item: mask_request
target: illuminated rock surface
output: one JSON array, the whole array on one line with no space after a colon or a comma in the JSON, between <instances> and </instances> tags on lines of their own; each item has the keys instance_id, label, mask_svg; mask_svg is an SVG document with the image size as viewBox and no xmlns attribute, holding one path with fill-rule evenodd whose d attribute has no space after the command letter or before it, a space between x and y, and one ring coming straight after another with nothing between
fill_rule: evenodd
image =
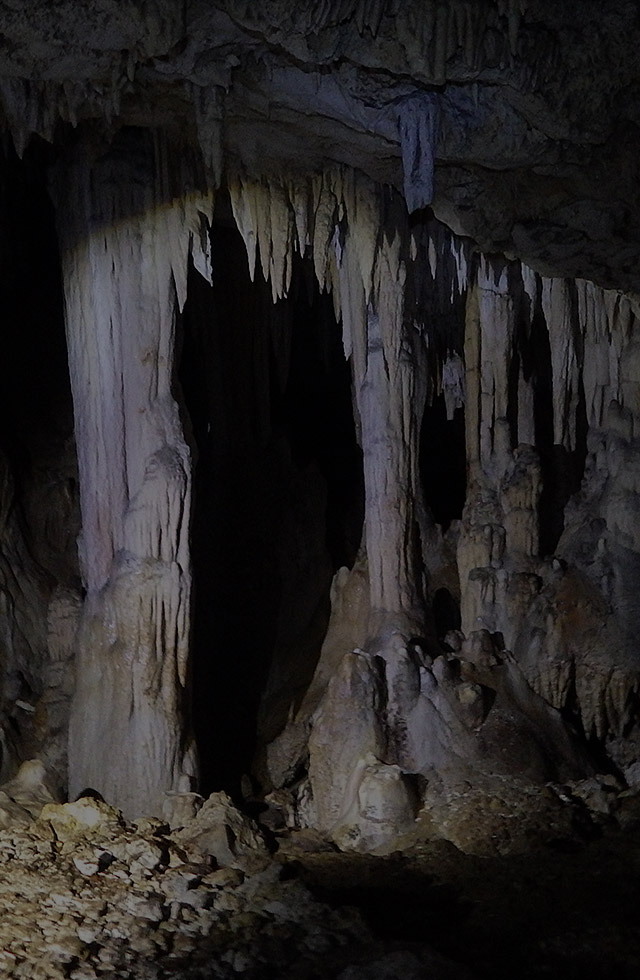
<instances>
[{"instance_id":1,"label":"illuminated rock surface","mask_svg":"<svg viewBox=\"0 0 640 980\"><path fill-rule=\"evenodd\" d=\"M0 814L8 818L0 831L0 958L3 976L50 978L197 978L222 977L360 980L403 977L466 980L485 975L536 977L580 964L631 978L640 954L632 896L637 893L639 800L596 780L547 790L545 801L505 782L499 791L487 787L446 800L437 797L427 821L440 809L445 815L436 838L423 826L403 853L375 857L340 853L309 832L267 834L235 808L223 792L209 798L168 796L169 812L184 814L180 825L146 817L127 825L119 812L89 793L66 805L48 801L37 763L28 763L19 779L0 790ZM22 803L23 821L8 809L9 793Z\"/></svg>"},{"instance_id":2,"label":"illuminated rock surface","mask_svg":"<svg viewBox=\"0 0 640 980\"><path fill-rule=\"evenodd\" d=\"M440 837L474 857L518 854L588 829L628 828L640 779L640 376L639 17L631 2L559 4L550 0L250 2L245 0L22 2L0 2L0 245L5 323L0 379L0 780L0 824L29 838L36 809L94 788L130 822L142 817L191 822L220 862L231 839L261 850L242 822L221 832L213 802L194 815L199 797L223 791L257 809L274 831L354 854L412 852ZM109 867L80 847L64 872L111 882ZM173 921L165 898L153 899L156 933ZM40 830L36 852L53 862L55 840ZM411 976L410 949L398 961L387 969ZM60 970L88 956L59 950Z\"/></svg>"}]
</instances>

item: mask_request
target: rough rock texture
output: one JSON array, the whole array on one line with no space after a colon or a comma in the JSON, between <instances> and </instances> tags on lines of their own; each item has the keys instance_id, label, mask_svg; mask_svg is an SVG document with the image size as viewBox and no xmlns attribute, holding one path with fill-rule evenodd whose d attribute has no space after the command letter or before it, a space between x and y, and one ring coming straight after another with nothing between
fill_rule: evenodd
<instances>
[{"instance_id":1,"label":"rough rock texture","mask_svg":"<svg viewBox=\"0 0 640 980\"><path fill-rule=\"evenodd\" d=\"M69 708L69 788L93 786L126 813L160 812L167 793L197 788L197 763L191 720L191 678L213 673L197 661L190 622L208 584L192 590L193 461L200 449L177 378L176 324L194 287L189 263L211 282L211 234L214 192L221 202L215 220L234 225L247 247L248 277L267 280L277 308L293 302L299 267L329 294L350 366L353 420L362 453L364 528L358 558L333 565L332 615L323 645L309 611L327 606L328 549L317 517L328 481L324 474L312 486L316 498L308 545L290 546L290 565L312 558L324 567L305 576L298 630L277 628L297 649L265 651L244 663L246 672L269 672L255 773L263 793L275 791L293 825L320 828L346 847L388 847L411 830L438 785L452 799L462 781L520 780L527 786L592 777L595 771L638 782L638 19L634 3L585 2L579 12L548 0L1 4L0 99L5 127L28 166L38 156L40 181L49 170L61 261L82 523L78 547L82 593L60 547L31 546L44 535L39 510L73 526L75 496L52 495L50 512L22 486L20 500L31 500L25 531L12 509L15 462L2 469L0 715L8 773L32 755L52 756L60 785L66 777L63 740ZM292 418L279 410L288 382L292 331L276 333L254 384L263 395L276 375L278 397L256 401L269 421L245 415L258 445L279 427L282 447ZM449 506L437 458L467 459ZM198 721L201 754L225 754L208 723L206 697ZM216 384L214 359L205 358L206 391ZM245 702L237 705L245 730L256 725ZM294 608L296 573L281 575ZM198 658L212 656L213 637L198 643ZM47 713L44 721L25 724L21 714ZM233 636L215 656L234 657Z\"/></svg>"},{"instance_id":2,"label":"rough rock texture","mask_svg":"<svg viewBox=\"0 0 640 980\"><path fill-rule=\"evenodd\" d=\"M66 217L61 232L69 361L75 413L82 522L79 550L81 571L87 590L78 642L77 681L70 723L70 793L93 784L116 799L129 816L156 810L163 792L172 789L190 789L196 766L183 721L187 668L189 592L188 518L190 509L190 459L172 389L174 323L177 306L186 300L186 265L195 235L200 246L200 228L207 202L196 197L172 203L170 186L159 183L167 169L160 170L150 137L122 143L92 168L83 156L65 175L57 206Z\"/></svg>"},{"instance_id":3,"label":"rough rock texture","mask_svg":"<svg viewBox=\"0 0 640 980\"><path fill-rule=\"evenodd\" d=\"M423 840L409 850L381 856L329 852L296 854L305 883L322 889L335 902L356 902L375 933L406 944L408 940L425 942L467 966L478 977L517 977L540 980L545 977L614 975L631 979L637 972L639 962L637 897L638 839L637 828L589 839L588 832L582 837L552 839L535 853L466 855L444 841ZM501 812L497 799L492 813L506 825L511 811L511 828L520 821L533 826L522 809L514 819L511 806ZM429 961L420 949L417 954L423 964L423 976L430 977ZM473 834L473 813L469 807L467 829ZM482 821L491 811L483 808L478 815ZM404 976L403 968L394 975Z\"/></svg>"},{"instance_id":4,"label":"rough rock texture","mask_svg":"<svg viewBox=\"0 0 640 980\"><path fill-rule=\"evenodd\" d=\"M3 977L80 980L103 976L185 980L218 977L360 980L470 980L475 976L545 977L589 969L632 978L640 955L637 930L638 795L621 792L612 779L555 784L535 793L506 779L446 794L436 787L417 825L403 842L405 850L382 856L341 853L313 831L281 832L268 837L221 792L205 800L196 794L169 793L165 801L168 821L144 817L131 824L91 790L72 803L52 801L42 764L30 760L15 779L0 788L0 960Z\"/></svg>"},{"instance_id":5,"label":"rough rock texture","mask_svg":"<svg viewBox=\"0 0 640 980\"><path fill-rule=\"evenodd\" d=\"M633 3L587 0L576 9L547 0L496 0L408 3L391 0L340 0L324 3L271 0L258 6L245 0L139 3L83 0L82 4L3 4L3 42L0 58L4 112L20 147L33 131L51 137L59 118L73 124L87 117L120 118L131 125L170 125L197 134L213 176L220 177L224 149L239 157L250 172L295 164L298 173L317 168L325 159L357 166L379 181L408 188L410 204L428 204L435 161L437 215L487 248L514 251L548 274L588 275L615 287L637 288L638 192L635 147L638 123L636 58L639 27Z\"/></svg>"},{"instance_id":6,"label":"rough rock texture","mask_svg":"<svg viewBox=\"0 0 640 980\"><path fill-rule=\"evenodd\" d=\"M159 820L144 818L127 825L119 811L90 795L65 804L43 803L42 787L32 786L29 803L22 789L24 819L15 818L0 795L0 813L8 817L0 832L0 961L3 977L84 980L107 975L123 978L272 977L331 977L356 980L388 976L401 965L410 976L423 977L425 962L432 968L431 977L463 979L471 974L426 948L420 958L408 950L380 948L354 909L335 910L318 902L304 885L270 856L258 827L236 810L224 793L199 801L198 815L173 828ZM6 785L1 792L17 794L15 786ZM175 814L177 797L170 798Z\"/></svg>"}]
</instances>

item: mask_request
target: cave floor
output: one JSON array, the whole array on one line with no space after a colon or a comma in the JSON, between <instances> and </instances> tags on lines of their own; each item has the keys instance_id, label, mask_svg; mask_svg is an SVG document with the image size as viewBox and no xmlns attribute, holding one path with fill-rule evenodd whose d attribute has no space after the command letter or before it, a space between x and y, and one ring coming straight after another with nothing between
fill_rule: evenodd
<instances>
[{"instance_id":1,"label":"cave floor","mask_svg":"<svg viewBox=\"0 0 640 980\"><path fill-rule=\"evenodd\" d=\"M269 846L224 794L214 794L195 815L174 830L157 818L126 823L119 812L96 800L48 805L36 819L0 828L0 976L17 980L93 980L102 976L126 980L281 980L477 980L507 977L521 980L607 978L640 977L640 796L634 793L622 822L603 816L600 824L584 822L584 829L514 853L468 854L443 839L422 839L409 848L382 856L341 852L312 831L276 831Z\"/></svg>"},{"instance_id":2,"label":"cave floor","mask_svg":"<svg viewBox=\"0 0 640 980\"><path fill-rule=\"evenodd\" d=\"M597 840L557 840L529 853L483 857L463 853L447 841L428 841L407 852L382 857L341 853L308 853L284 844L279 858L294 867L315 896L333 906L356 906L374 934L387 947L413 948L418 957L421 943L470 970L470 975L479 978L576 978L595 977L637 978L640 974L640 824L626 829L605 829ZM427 975L449 976L445 971Z\"/></svg>"}]
</instances>

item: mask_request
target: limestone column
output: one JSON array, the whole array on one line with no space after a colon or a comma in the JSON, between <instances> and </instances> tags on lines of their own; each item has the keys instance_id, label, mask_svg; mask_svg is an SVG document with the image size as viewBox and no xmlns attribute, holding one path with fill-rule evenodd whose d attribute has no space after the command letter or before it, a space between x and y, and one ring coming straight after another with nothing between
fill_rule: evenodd
<instances>
[{"instance_id":1,"label":"limestone column","mask_svg":"<svg viewBox=\"0 0 640 980\"><path fill-rule=\"evenodd\" d=\"M406 268L401 256L401 241L399 235L390 240L384 235L378 251L374 281L373 302L369 304L366 327L366 359L359 377L356 360L354 383L360 421L365 485L365 538L370 581L370 598L374 630L392 624L414 631L422 627L424 615L422 589L422 560L417 518L419 434L426 388L422 340L405 322L404 304Z\"/></svg>"},{"instance_id":2,"label":"limestone column","mask_svg":"<svg viewBox=\"0 0 640 980\"><path fill-rule=\"evenodd\" d=\"M150 135L125 132L118 146L92 162L80 152L72 168L58 173L56 193L64 282L69 363L74 405L82 516L79 551L86 596L78 639L76 688L72 706L69 741L70 796L91 785L130 817L159 811L164 791L191 787L195 774L195 756L188 743L185 707L188 679L188 640L191 579L188 540L192 466L172 388L175 313L179 298L184 301L187 255L201 218L196 200L170 200L159 143Z\"/></svg>"}]
</instances>

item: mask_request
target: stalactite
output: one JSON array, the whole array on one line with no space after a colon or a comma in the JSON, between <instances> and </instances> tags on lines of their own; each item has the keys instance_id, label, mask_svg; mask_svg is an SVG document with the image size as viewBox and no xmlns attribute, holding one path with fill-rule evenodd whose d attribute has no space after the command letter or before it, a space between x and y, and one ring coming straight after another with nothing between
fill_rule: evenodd
<instances>
[{"instance_id":1,"label":"stalactite","mask_svg":"<svg viewBox=\"0 0 640 980\"><path fill-rule=\"evenodd\" d=\"M312 251L316 276L321 289L325 289L330 249L338 216L337 213L338 203L330 173L313 179L314 219L314 225Z\"/></svg>"},{"instance_id":2,"label":"stalactite","mask_svg":"<svg viewBox=\"0 0 640 980\"><path fill-rule=\"evenodd\" d=\"M258 221L256 231L256 236L261 267L264 279L268 282L271 265L271 256L272 246L271 223L270 189L267 181L263 181L257 196L259 203L257 210Z\"/></svg>"},{"instance_id":3,"label":"stalactite","mask_svg":"<svg viewBox=\"0 0 640 980\"><path fill-rule=\"evenodd\" d=\"M443 365L441 386L445 401L447 420L452 421L456 409L464 407L465 401L464 363L461 357L454 352L448 354Z\"/></svg>"},{"instance_id":4,"label":"stalactite","mask_svg":"<svg viewBox=\"0 0 640 980\"><path fill-rule=\"evenodd\" d=\"M528 319L530 324L533 318L534 309L537 301L537 286L538 278L534 270L524 263L520 263L520 275L524 290L529 300Z\"/></svg>"},{"instance_id":5,"label":"stalactite","mask_svg":"<svg viewBox=\"0 0 640 980\"><path fill-rule=\"evenodd\" d=\"M291 273L291 264L293 256L293 235L294 225L287 195L279 182L272 179L269 183L269 266L266 278L270 280L272 289L273 302L287 294Z\"/></svg>"},{"instance_id":6,"label":"stalactite","mask_svg":"<svg viewBox=\"0 0 640 980\"><path fill-rule=\"evenodd\" d=\"M467 400L470 410L467 414L467 452L472 475L484 474L493 478L501 476L507 464L509 449L509 429L507 419L508 378L513 341L514 319L513 301L510 295L506 265L494 271L490 261L482 257L480 261L477 280L471 292L467 310L467 322L465 342L465 356L467 368Z\"/></svg>"},{"instance_id":7,"label":"stalactite","mask_svg":"<svg viewBox=\"0 0 640 980\"><path fill-rule=\"evenodd\" d=\"M288 189L288 196L293 210L296 232L295 247L301 256L305 255L311 244L309 213L310 204L307 183L301 179L290 179Z\"/></svg>"},{"instance_id":8,"label":"stalactite","mask_svg":"<svg viewBox=\"0 0 640 980\"><path fill-rule=\"evenodd\" d=\"M431 94L425 93L400 102L397 110L404 176L404 192L409 212L431 205L434 194L434 169L439 120L439 108L436 98Z\"/></svg>"},{"instance_id":9,"label":"stalactite","mask_svg":"<svg viewBox=\"0 0 640 980\"><path fill-rule=\"evenodd\" d=\"M109 125L119 114L122 94L131 86L129 62L126 51L124 61L115 63L110 79L99 84L83 81L67 80L63 81L37 80L14 77L0 78L0 104L7 120L17 154L22 157L31 137L36 134L49 142L53 142L56 126L59 121L67 122L76 127L80 110L85 114L103 118Z\"/></svg>"},{"instance_id":10,"label":"stalactite","mask_svg":"<svg viewBox=\"0 0 640 980\"><path fill-rule=\"evenodd\" d=\"M254 282L258 241L258 222L259 204L258 200L259 188L258 183L248 182L238 178L229 182L229 190L235 222L243 238L247 252L250 280Z\"/></svg>"},{"instance_id":11,"label":"stalactite","mask_svg":"<svg viewBox=\"0 0 640 980\"><path fill-rule=\"evenodd\" d=\"M450 244L451 254L455 262L456 270L455 284L459 295L462 296L469 284L469 264L467 252L467 246L465 242L452 235L450 237Z\"/></svg>"},{"instance_id":12,"label":"stalactite","mask_svg":"<svg viewBox=\"0 0 640 980\"><path fill-rule=\"evenodd\" d=\"M576 280L579 325L584 333L584 354L583 379L588 419L591 424L600 427L604 424L605 414L612 400L623 406L624 400L621 372L624 348L627 343L632 316L628 301L613 291L600 289L591 282Z\"/></svg>"},{"instance_id":13,"label":"stalactite","mask_svg":"<svg viewBox=\"0 0 640 980\"><path fill-rule=\"evenodd\" d=\"M56 118L55 112L50 99L46 98L47 92L45 85L18 78L2 78L0 82L0 99L9 124L18 156L22 157L31 135L35 133L50 141L53 137L53 130Z\"/></svg>"}]
</instances>

